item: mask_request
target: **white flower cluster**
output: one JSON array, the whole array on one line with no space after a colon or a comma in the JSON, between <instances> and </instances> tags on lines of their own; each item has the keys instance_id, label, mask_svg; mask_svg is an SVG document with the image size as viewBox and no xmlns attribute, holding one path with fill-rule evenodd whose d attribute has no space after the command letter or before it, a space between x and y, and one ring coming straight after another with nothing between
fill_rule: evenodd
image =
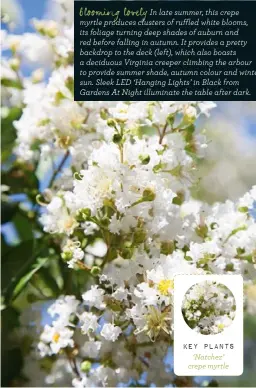
<instances>
[{"instance_id":1,"label":"white flower cluster","mask_svg":"<svg viewBox=\"0 0 256 388\"><path fill-rule=\"evenodd\" d=\"M73 331L69 327L69 323L70 317L74 314L79 303L74 296L66 296L56 301L48 310L49 314L53 317L57 314L58 318L54 320L52 326L46 325L43 332L40 337L41 341L39 344L39 348L41 355L54 354L58 353L62 348L70 347L74 347L73 335Z\"/></svg>"},{"instance_id":2,"label":"white flower cluster","mask_svg":"<svg viewBox=\"0 0 256 388\"><path fill-rule=\"evenodd\" d=\"M182 304L182 311L184 319L190 328L199 333L206 335L218 334L231 325L235 317L236 306L234 297L230 290L224 285L209 281L203 281L205 282L198 283L193 286L187 291Z\"/></svg>"},{"instance_id":3,"label":"white flower cluster","mask_svg":"<svg viewBox=\"0 0 256 388\"><path fill-rule=\"evenodd\" d=\"M16 153L18 158L33 161L61 158L60 168L54 176L49 190L41 195L39 203L46 205L41 220L45 232L54 235L61 248L61 256L71 271L85 271L85 288L79 296L66 295L57 300L49 310L54 322L45 326L38 346L41 356L55 361L55 375L67 361L69 368L63 368L72 373L74 387L116 386L128 382L137 385L143 375L144 384L162 386L169 384L190 385L189 381L177 382L165 358L173 339L173 280L175 274L242 274L245 280L246 306L249 312L255 312L256 223L252 213L256 197L256 187L235 203L228 201L211 206L194 200L191 195L191 187L197 183L194 174L207 146L206 138L196 127L196 121L201 114L207 115L216 105L212 102L189 101L143 102L75 102L73 98L73 28L69 12L71 1L57 0L63 13L59 21L34 21L37 33L5 37L4 46L12 50L14 57L5 64L4 84L12 105L24 105L20 119L15 122L17 133ZM28 79L20 79L19 62L24 58L39 65L48 60L52 69L48 80L44 83L38 70ZM225 324L220 317L217 326ZM51 374L48 381L55 381Z\"/></svg>"},{"instance_id":4,"label":"white flower cluster","mask_svg":"<svg viewBox=\"0 0 256 388\"><path fill-rule=\"evenodd\" d=\"M244 276L248 310L251 311L256 296L253 292L255 275L256 223L251 214L256 197L256 186L236 203L229 201L223 204L218 203L211 206L192 200L188 191L193 178L194 159L181 149L182 133L169 131L160 143L158 134L133 135L123 122L112 117L107 119L106 125L112 124L115 119L118 130L113 132L110 139L99 141L87 157L87 167L74 176L74 190L59 190L48 205L42 219L46 231L63 237L63 258L73 270L80 269L90 273L95 282L82 296L82 311L76 313L77 321L73 329L80 331L80 339L71 346L64 341L70 340L66 325L63 340L61 330L57 339L67 352L76 350L81 369L73 382L75 386L97 386L100 380L111 386L126 382L132 377L137 381L143 372L147 372L147 384L153 381L163 386L171 375L165 372L158 378L156 368L164 367L163 359L173 339L173 280L175 274L227 274L238 273ZM215 300L214 322L210 314L212 303L204 305L205 311L197 326L206 334L219 332L230 324L234 316L233 296L226 299L223 291L220 310L216 307L220 297ZM207 294L210 298L218 288L209 285ZM46 332L55 335L54 329L46 327ZM91 363L99 363L101 367L91 368ZM51 353L56 345L49 344ZM106 353L110 362L105 366ZM194 314L200 314L198 305ZM182 176L186 168L186 179ZM80 343L82 335L84 343ZM163 127L158 131L162 133Z\"/></svg>"},{"instance_id":5,"label":"white flower cluster","mask_svg":"<svg viewBox=\"0 0 256 388\"><path fill-rule=\"evenodd\" d=\"M123 321L120 328L121 321L120 312L115 314L106 311L106 307L109 302L105 292L97 286L92 286L91 290L85 292L82 296L83 302L78 301L74 296L61 297L47 310L54 319L51 325L46 325L40 337L38 349L42 357L58 355L59 373L61 377L69 372L72 377L74 373L73 386L77 387L100 386L115 386L119 383L133 379L138 380L142 372L147 370L152 361L149 379L155 379L160 369L161 373L159 380L165 385L170 377L164 370L162 360L167 350L168 345L164 341L160 342L161 347L157 348L145 338L141 336L139 343L135 342L132 333L128 334L128 322ZM47 384L59 379L52 371L46 380ZM124 300L120 293L118 301ZM95 361L99 366L91 367ZM126 334L122 333L126 325ZM117 303L115 311L119 310Z\"/></svg>"}]
</instances>

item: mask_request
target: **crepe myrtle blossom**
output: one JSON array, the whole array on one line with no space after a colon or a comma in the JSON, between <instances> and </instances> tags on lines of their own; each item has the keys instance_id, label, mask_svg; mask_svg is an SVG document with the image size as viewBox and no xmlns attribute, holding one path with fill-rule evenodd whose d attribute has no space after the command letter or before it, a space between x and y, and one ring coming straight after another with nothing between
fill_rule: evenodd
<instances>
[{"instance_id":1,"label":"crepe myrtle blossom","mask_svg":"<svg viewBox=\"0 0 256 388\"><path fill-rule=\"evenodd\" d=\"M117 340L118 337L122 332L121 328L110 323L105 323L101 331L101 336L103 336L106 340L111 341L113 342Z\"/></svg>"},{"instance_id":2,"label":"crepe myrtle blossom","mask_svg":"<svg viewBox=\"0 0 256 388\"><path fill-rule=\"evenodd\" d=\"M90 290L86 291L82 296L83 299L87 305L93 307L93 306L99 309L103 309L105 308L104 297L104 290L95 285L96 286L92 286Z\"/></svg>"},{"instance_id":3,"label":"crepe myrtle blossom","mask_svg":"<svg viewBox=\"0 0 256 388\"><path fill-rule=\"evenodd\" d=\"M84 334L88 334L90 332L96 331L99 326L98 323L98 317L94 314L86 311L82 313L82 314L79 318L82 325L81 324L81 329Z\"/></svg>"},{"instance_id":4,"label":"crepe myrtle blossom","mask_svg":"<svg viewBox=\"0 0 256 388\"><path fill-rule=\"evenodd\" d=\"M44 385L58 384L58 376L69 376L69 380L61 381L60 385L80 387L139 385L142 377L144 386L157 385L194 386L193 378L176 378L166 363L166 356L173 343L173 310L174 276L178 274L240 274L244 277L245 309L250 314L255 313L256 245L256 224L253 215L256 198L255 186L239 200L209 205L193 198L192 191L198 184L197 172L198 162L202 162L209 140L197 119L203 115L208 116L216 106L214 102L202 101L118 101L74 101L74 79L73 0L54 0L52 19L34 20L35 32L23 35L2 33L3 49L11 52L11 58L3 58L3 92L5 108L4 115L13 107L19 107L21 113L14 122L17 138L14 150L18 163L30 163L40 167L42 161L52 162L54 172L48 188L36 197L41 208L39 221L46 235L57 246L58 259L64 261L68 278L66 294L57 298L49 308L49 318L36 341L37 356L30 354L34 364L39 354L43 362L51 363L51 372L40 369L40 377L45 374ZM235 312L232 296L218 300L213 295L217 285L207 285L207 293L200 288L190 292L186 301L186 320L196 322L194 329L217 333L232 323ZM23 64L29 62L36 65L31 76L22 76ZM209 310L213 308L215 316L209 317ZM44 80L44 69L49 76ZM34 380L29 385L37 386Z\"/></svg>"},{"instance_id":5,"label":"crepe myrtle blossom","mask_svg":"<svg viewBox=\"0 0 256 388\"><path fill-rule=\"evenodd\" d=\"M40 337L40 339L44 344L48 344L50 348L50 354L54 354L59 352L61 348L65 348L69 346L72 347L74 346L74 342L72 338L73 334L73 331L66 327L56 323L52 326L46 325Z\"/></svg>"},{"instance_id":6,"label":"crepe myrtle blossom","mask_svg":"<svg viewBox=\"0 0 256 388\"><path fill-rule=\"evenodd\" d=\"M53 318L58 322L66 325L69 321L71 315L76 313L77 308L79 304L79 301L72 295L68 295L61 297L54 302L48 309L48 312L52 318Z\"/></svg>"},{"instance_id":7,"label":"crepe myrtle blossom","mask_svg":"<svg viewBox=\"0 0 256 388\"><path fill-rule=\"evenodd\" d=\"M66 295L58 298L48 309L48 313L53 319L51 326L50 324L45 325L44 329L40 336L40 341L38 347L39 351L42 355L51 354L55 354L59 352L62 348L70 347L74 346L73 336L74 332L73 328L72 321L76 315L79 302L73 295Z\"/></svg>"},{"instance_id":8,"label":"crepe myrtle blossom","mask_svg":"<svg viewBox=\"0 0 256 388\"><path fill-rule=\"evenodd\" d=\"M187 291L182 304L182 311L184 319L189 327L195 331L205 335L213 334L217 334L221 332L226 328L231 325L235 315L236 308L234 296L228 288L224 285L209 281L203 281L194 285Z\"/></svg>"}]
</instances>

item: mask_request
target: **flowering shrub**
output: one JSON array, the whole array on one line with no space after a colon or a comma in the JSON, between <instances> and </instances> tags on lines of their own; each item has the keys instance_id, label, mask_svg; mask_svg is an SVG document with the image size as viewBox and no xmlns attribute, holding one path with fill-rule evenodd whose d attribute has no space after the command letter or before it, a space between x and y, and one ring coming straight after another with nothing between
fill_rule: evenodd
<instances>
[{"instance_id":1,"label":"flowering shrub","mask_svg":"<svg viewBox=\"0 0 256 388\"><path fill-rule=\"evenodd\" d=\"M193 286L187 291L182 304L182 311L184 319L190 328L204 335L214 334L218 334L231 325L233 320L235 317L236 306L234 297L230 290L225 285L209 281L204 281Z\"/></svg>"},{"instance_id":2,"label":"flowering shrub","mask_svg":"<svg viewBox=\"0 0 256 388\"><path fill-rule=\"evenodd\" d=\"M173 343L173 279L175 274L242 274L245 282L245 307L251 313L255 312L255 296L256 224L252 214L256 193L256 186L236 202L216 203L212 206L195 200L191 195L191 188L197 184L195 176L198 164L202 162L208 140L197 126L197 119L202 115L208 115L215 106L213 102L196 101L112 102L74 102L73 47L73 30L70 2L59 1L61 17L58 21L48 20L34 21L36 34L27 33L21 36L4 33L4 47L11 50L13 56L2 63L3 118L8 136L4 157L7 166L4 174L5 206L10 210L6 221L11 221L21 234L30 229L30 236L6 254L8 258L3 296L6 314L10 314L24 298L40 310L45 299L55 300L48 309L50 317L41 332L26 317L17 335L23 340L29 336L30 340L25 350L23 366L20 366L19 383L33 386L50 385L84 387L151 384L185 386L193 383L193 378L174 377L167 355ZM24 59L40 66L47 62L52 68L49 77L44 81L42 71L38 68L28 77L22 76L21 67ZM39 184L40 167L55 164L46 189ZM227 315L219 316L211 330L219 330L233 316L228 306ZM24 193L27 199L16 206L11 201L11 195L17 193ZM10 264L20 259L22 263L14 277ZM12 166L8 165L9 158L16 158ZM204 313L208 318L208 304Z\"/></svg>"}]
</instances>

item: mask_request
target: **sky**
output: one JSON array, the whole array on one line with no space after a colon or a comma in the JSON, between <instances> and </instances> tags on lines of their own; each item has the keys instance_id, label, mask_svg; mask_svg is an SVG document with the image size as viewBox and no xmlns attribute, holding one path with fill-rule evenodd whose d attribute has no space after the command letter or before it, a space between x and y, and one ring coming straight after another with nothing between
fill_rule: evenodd
<instances>
[{"instance_id":1,"label":"sky","mask_svg":"<svg viewBox=\"0 0 256 388\"><path fill-rule=\"evenodd\" d=\"M47 0L18 0L19 5L20 5L23 10L23 25L19 26L19 27L16 32L33 31L33 29L30 24L30 19L35 18L42 18L42 17L45 13L47 5Z\"/></svg>"}]
</instances>

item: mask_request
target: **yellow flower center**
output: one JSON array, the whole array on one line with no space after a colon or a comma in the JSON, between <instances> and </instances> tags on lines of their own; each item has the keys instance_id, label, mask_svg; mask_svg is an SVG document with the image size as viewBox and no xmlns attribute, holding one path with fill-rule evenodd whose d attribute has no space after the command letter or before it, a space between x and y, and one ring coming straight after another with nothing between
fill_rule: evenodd
<instances>
[{"instance_id":1,"label":"yellow flower center","mask_svg":"<svg viewBox=\"0 0 256 388\"><path fill-rule=\"evenodd\" d=\"M219 330L223 330L224 328L224 324L222 323L220 324L218 324L218 328Z\"/></svg>"},{"instance_id":2,"label":"yellow flower center","mask_svg":"<svg viewBox=\"0 0 256 388\"><path fill-rule=\"evenodd\" d=\"M169 289L173 289L174 285L174 282L175 281L167 279L169 280L162 280L158 283L158 287L157 287L160 293L165 296L168 296L169 292Z\"/></svg>"},{"instance_id":3,"label":"yellow flower center","mask_svg":"<svg viewBox=\"0 0 256 388\"><path fill-rule=\"evenodd\" d=\"M72 142L72 138L69 136L62 136L57 139L57 143L60 148L67 148Z\"/></svg>"},{"instance_id":4,"label":"yellow flower center","mask_svg":"<svg viewBox=\"0 0 256 388\"><path fill-rule=\"evenodd\" d=\"M75 129L81 129L81 127L85 119L84 116L83 116L79 114L78 116L77 112L74 117L73 116L70 122L71 126Z\"/></svg>"},{"instance_id":5,"label":"yellow flower center","mask_svg":"<svg viewBox=\"0 0 256 388\"><path fill-rule=\"evenodd\" d=\"M75 223L75 219L71 217L70 217L66 219L64 223L64 229L67 230L71 229Z\"/></svg>"},{"instance_id":6,"label":"yellow flower center","mask_svg":"<svg viewBox=\"0 0 256 388\"><path fill-rule=\"evenodd\" d=\"M104 193L109 191L111 184L111 180L107 178L106 179L102 179L99 183L99 185L98 185L101 192Z\"/></svg>"},{"instance_id":7,"label":"yellow flower center","mask_svg":"<svg viewBox=\"0 0 256 388\"><path fill-rule=\"evenodd\" d=\"M56 333L54 334L52 340L53 338L53 342L58 343L60 336L60 334L58 333Z\"/></svg>"},{"instance_id":8,"label":"yellow flower center","mask_svg":"<svg viewBox=\"0 0 256 388\"><path fill-rule=\"evenodd\" d=\"M147 323L145 329L152 341L155 341L156 338L160 333L162 329L165 333L169 334L170 330L169 326L171 325L169 323L170 319L170 313L169 311L163 312L159 310L152 306L149 310L149 313L146 318L147 319Z\"/></svg>"}]
</instances>

